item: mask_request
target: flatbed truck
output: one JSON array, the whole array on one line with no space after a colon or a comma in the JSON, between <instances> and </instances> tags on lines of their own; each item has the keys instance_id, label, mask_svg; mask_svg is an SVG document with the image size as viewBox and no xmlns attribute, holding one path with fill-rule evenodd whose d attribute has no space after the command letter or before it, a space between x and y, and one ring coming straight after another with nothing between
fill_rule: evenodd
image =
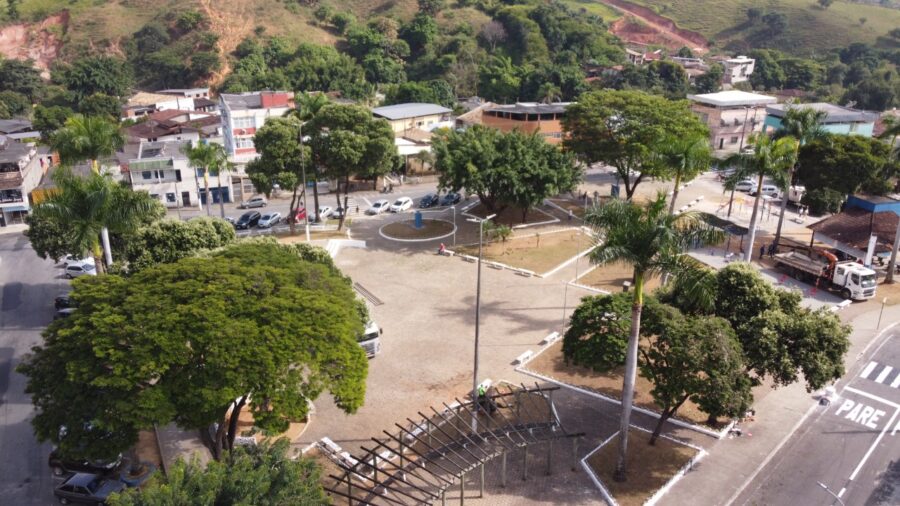
<instances>
[{"instance_id":1,"label":"flatbed truck","mask_svg":"<svg viewBox=\"0 0 900 506\"><path fill-rule=\"evenodd\" d=\"M803 281L814 282L817 287L828 289L838 292L843 299L862 300L874 298L876 290L876 274L874 270L852 261L839 261L833 253L823 250L811 249L804 252L796 251L775 254L776 265L787 271L791 276Z\"/></svg>"}]
</instances>

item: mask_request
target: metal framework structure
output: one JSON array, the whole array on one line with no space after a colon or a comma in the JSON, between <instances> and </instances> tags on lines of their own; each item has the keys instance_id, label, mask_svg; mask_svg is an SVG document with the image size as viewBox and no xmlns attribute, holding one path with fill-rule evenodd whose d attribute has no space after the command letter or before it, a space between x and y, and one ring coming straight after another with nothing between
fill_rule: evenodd
<instances>
[{"instance_id":1,"label":"metal framework structure","mask_svg":"<svg viewBox=\"0 0 900 506\"><path fill-rule=\"evenodd\" d=\"M480 497L484 494L485 479L484 464L496 458L501 458L501 485L506 486L507 457L511 452L522 450L522 480L527 479L528 448L539 444L546 449L546 472L550 475L554 441L572 440L573 470L577 461L577 441L584 433L567 433L560 423L551 396L559 387L495 386L477 401L457 401L438 409L430 408L432 414L418 413L421 418L415 421L407 417L407 425L396 424L392 431L383 431L385 438L372 438L372 445L362 448L362 454L356 458L345 453L328 455L335 466L325 479L325 489L335 504L362 505L410 505L446 503L446 491L452 487L459 487L460 504L464 504L466 475L476 472L480 475Z\"/></svg>"}]
</instances>

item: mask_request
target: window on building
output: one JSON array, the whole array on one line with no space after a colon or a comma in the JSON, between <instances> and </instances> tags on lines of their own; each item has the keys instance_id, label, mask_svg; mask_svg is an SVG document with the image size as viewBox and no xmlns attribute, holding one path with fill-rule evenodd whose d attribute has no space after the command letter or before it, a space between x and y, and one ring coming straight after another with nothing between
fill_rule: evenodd
<instances>
[{"instance_id":1,"label":"window on building","mask_svg":"<svg viewBox=\"0 0 900 506\"><path fill-rule=\"evenodd\" d=\"M151 192L150 197L156 200L159 200L159 194L152 194Z\"/></svg>"},{"instance_id":2,"label":"window on building","mask_svg":"<svg viewBox=\"0 0 900 506\"><path fill-rule=\"evenodd\" d=\"M235 148L253 148L254 146L252 138L248 137L235 138Z\"/></svg>"},{"instance_id":3,"label":"window on building","mask_svg":"<svg viewBox=\"0 0 900 506\"><path fill-rule=\"evenodd\" d=\"M739 142L739 138L740 137L734 136L730 138L730 143L732 144L736 144Z\"/></svg>"},{"instance_id":4,"label":"window on building","mask_svg":"<svg viewBox=\"0 0 900 506\"><path fill-rule=\"evenodd\" d=\"M178 169L176 170L175 171L175 177L177 182L181 182L182 180L182 176L181 171L182 170Z\"/></svg>"},{"instance_id":5,"label":"window on building","mask_svg":"<svg viewBox=\"0 0 900 506\"><path fill-rule=\"evenodd\" d=\"M146 180L153 178L152 171L143 171L142 174L142 178Z\"/></svg>"},{"instance_id":6,"label":"window on building","mask_svg":"<svg viewBox=\"0 0 900 506\"><path fill-rule=\"evenodd\" d=\"M238 117L233 119L234 128L254 128L254 117Z\"/></svg>"},{"instance_id":7,"label":"window on building","mask_svg":"<svg viewBox=\"0 0 900 506\"><path fill-rule=\"evenodd\" d=\"M176 201L176 194L174 193L166 193L166 202L169 203L175 203Z\"/></svg>"}]
</instances>

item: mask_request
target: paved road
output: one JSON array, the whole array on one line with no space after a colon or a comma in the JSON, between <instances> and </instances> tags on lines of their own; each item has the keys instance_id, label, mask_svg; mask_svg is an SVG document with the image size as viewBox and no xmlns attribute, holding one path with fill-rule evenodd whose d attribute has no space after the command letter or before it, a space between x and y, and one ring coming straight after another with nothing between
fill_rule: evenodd
<instances>
[{"instance_id":1,"label":"paved road","mask_svg":"<svg viewBox=\"0 0 900 506\"><path fill-rule=\"evenodd\" d=\"M32 346L41 342L41 331L52 320L54 296L68 283L61 277L61 269L55 268L52 262L39 259L22 234L0 233L0 347L0 504L19 505L42 505L55 503L52 494L53 479L46 462L51 446L38 444L33 435L30 420L33 410L29 397L24 394L25 378L13 370Z\"/></svg>"},{"instance_id":2,"label":"paved road","mask_svg":"<svg viewBox=\"0 0 900 506\"><path fill-rule=\"evenodd\" d=\"M801 427L756 479L754 484L734 503L738 505L770 504L775 505L826 504L867 505L900 505L900 334L887 334L843 382L838 397L830 405L820 407Z\"/></svg>"}]
</instances>

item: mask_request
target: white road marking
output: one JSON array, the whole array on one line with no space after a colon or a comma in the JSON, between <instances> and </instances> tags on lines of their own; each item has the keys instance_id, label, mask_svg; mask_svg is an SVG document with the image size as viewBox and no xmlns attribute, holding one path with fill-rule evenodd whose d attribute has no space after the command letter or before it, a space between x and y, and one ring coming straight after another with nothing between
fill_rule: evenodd
<instances>
[{"instance_id":1,"label":"white road marking","mask_svg":"<svg viewBox=\"0 0 900 506\"><path fill-rule=\"evenodd\" d=\"M896 388L900 387L900 374L899 372L897 376L890 385L890 387L895 388Z\"/></svg>"},{"instance_id":2,"label":"white road marking","mask_svg":"<svg viewBox=\"0 0 900 506\"><path fill-rule=\"evenodd\" d=\"M885 367L881 373L876 377L874 381L878 383L883 383L886 379L887 377L893 369L891 366L885 366Z\"/></svg>"},{"instance_id":3,"label":"white road marking","mask_svg":"<svg viewBox=\"0 0 900 506\"><path fill-rule=\"evenodd\" d=\"M899 420L897 424L894 428L891 433L892 437L899 429L900 431L900 422Z\"/></svg>"},{"instance_id":4,"label":"white road marking","mask_svg":"<svg viewBox=\"0 0 900 506\"><path fill-rule=\"evenodd\" d=\"M885 426L873 443L869 448L849 478L852 481L856 476L872 453L878 445L900 411L900 408L896 408L889 422Z\"/></svg>"},{"instance_id":5,"label":"white road marking","mask_svg":"<svg viewBox=\"0 0 900 506\"><path fill-rule=\"evenodd\" d=\"M900 404L895 403L889 400L883 398L855 388L848 386L843 389L845 390L866 397L870 399L878 401L888 405L896 409L900 409Z\"/></svg>"},{"instance_id":6,"label":"white road marking","mask_svg":"<svg viewBox=\"0 0 900 506\"><path fill-rule=\"evenodd\" d=\"M870 373L874 370L877 365L877 363L873 361L870 361L870 362L862 372L861 371L860 377L864 379L867 378Z\"/></svg>"},{"instance_id":7,"label":"white road marking","mask_svg":"<svg viewBox=\"0 0 900 506\"><path fill-rule=\"evenodd\" d=\"M846 491L846 487L845 487L841 489L837 495L838 498L842 497L842 496Z\"/></svg>"}]
</instances>

